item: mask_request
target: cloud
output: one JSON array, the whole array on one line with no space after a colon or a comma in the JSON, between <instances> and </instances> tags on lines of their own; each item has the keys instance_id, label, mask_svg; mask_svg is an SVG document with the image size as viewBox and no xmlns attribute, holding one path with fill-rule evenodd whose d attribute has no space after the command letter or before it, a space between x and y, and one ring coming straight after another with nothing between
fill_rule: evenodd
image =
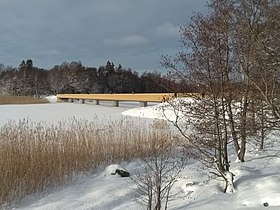
<instances>
[{"instance_id":1,"label":"cloud","mask_svg":"<svg viewBox=\"0 0 280 210\"><path fill-rule=\"evenodd\" d=\"M179 28L180 28L179 26L175 26L172 24L168 22L164 22L166 23L162 23L162 24L157 26L156 30L156 34L160 36L173 37L178 37L179 35Z\"/></svg>"},{"instance_id":2,"label":"cloud","mask_svg":"<svg viewBox=\"0 0 280 210\"><path fill-rule=\"evenodd\" d=\"M130 35L125 37L114 39L105 39L104 43L109 46L120 47L128 47L141 45L145 44L149 42L149 39L147 37L139 35Z\"/></svg>"},{"instance_id":3,"label":"cloud","mask_svg":"<svg viewBox=\"0 0 280 210\"><path fill-rule=\"evenodd\" d=\"M169 52L173 49L177 49L179 34L177 25L183 24L193 11L203 10L206 0L193 1L181 0L172 1L168 0L108 0L104 1L96 0L85 0L81 1L73 0L0 0L0 57L2 62L6 65L18 66L21 61L26 58L32 58L33 62L41 67L50 68L65 61L80 60L84 64L90 66L98 66L109 60L114 61L120 59L121 64L136 70L143 69L157 69L159 64L158 59L162 52Z\"/></svg>"},{"instance_id":4,"label":"cloud","mask_svg":"<svg viewBox=\"0 0 280 210\"><path fill-rule=\"evenodd\" d=\"M54 56L62 54L60 53L62 52L56 49L48 49L42 52L44 53L41 54L49 55L50 56Z\"/></svg>"}]
</instances>

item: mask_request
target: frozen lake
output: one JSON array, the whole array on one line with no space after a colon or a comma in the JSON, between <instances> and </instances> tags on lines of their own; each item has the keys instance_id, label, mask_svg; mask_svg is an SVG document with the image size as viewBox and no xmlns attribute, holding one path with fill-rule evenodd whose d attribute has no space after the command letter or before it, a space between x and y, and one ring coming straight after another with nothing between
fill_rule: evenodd
<instances>
[{"instance_id":1,"label":"frozen lake","mask_svg":"<svg viewBox=\"0 0 280 210\"><path fill-rule=\"evenodd\" d=\"M17 121L25 119L30 119L31 121L38 122L56 123L60 121L66 121L72 118L77 118L75 119L82 120L95 121L98 119L99 121L119 119L125 117L130 117L120 114L123 112L132 109L138 110L139 103L135 102L121 102L119 107L113 107L111 102L100 102L100 105L72 103L54 103L42 104L20 105L0 105L0 126L2 126L10 120ZM155 103L151 104L149 105L155 105Z\"/></svg>"}]
</instances>

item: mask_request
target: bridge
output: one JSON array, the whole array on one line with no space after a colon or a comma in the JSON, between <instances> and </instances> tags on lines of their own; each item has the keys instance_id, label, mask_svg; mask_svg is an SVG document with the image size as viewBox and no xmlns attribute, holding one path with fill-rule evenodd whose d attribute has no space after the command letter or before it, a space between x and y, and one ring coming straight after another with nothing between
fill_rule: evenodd
<instances>
[{"instance_id":1,"label":"bridge","mask_svg":"<svg viewBox=\"0 0 280 210\"><path fill-rule=\"evenodd\" d=\"M135 94L58 94L57 97L58 99L63 101L74 102L74 100L78 100L85 104L86 99L88 101L92 101L93 104L98 105L100 101L112 101L112 106L118 107L120 101L134 101L138 102L141 107L146 107L148 102L161 102L166 101L173 98L177 96L177 94L173 93L137 93Z\"/></svg>"}]
</instances>

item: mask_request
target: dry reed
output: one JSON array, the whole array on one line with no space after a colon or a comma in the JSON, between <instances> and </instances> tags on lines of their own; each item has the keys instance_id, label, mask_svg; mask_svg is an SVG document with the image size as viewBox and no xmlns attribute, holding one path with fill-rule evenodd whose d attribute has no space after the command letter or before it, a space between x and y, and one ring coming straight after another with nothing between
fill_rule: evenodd
<instances>
[{"instance_id":1,"label":"dry reed","mask_svg":"<svg viewBox=\"0 0 280 210\"><path fill-rule=\"evenodd\" d=\"M17 123L11 122L0 128L0 203L6 206L19 201L26 196L62 185L70 182L82 172L94 171L96 167L102 164L107 164L124 160L130 160L134 158L140 158L149 155L156 142L165 139L170 139L170 133L165 124L157 123L153 126L146 124L137 125L134 121L127 119L102 125L91 122L83 121L83 122L72 119L70 123L60 123L57 125L50 125L35 123L25 120Z\"/></svg>"},{"instance_id":2,"label":"dry reed","mask_svg":"<svg viewBox=\"0 0 280 210\"><path fill-rule=\"evenodd\" d=\"M48 103L48 100L46 99L40 98L36 98L29 96L0 96L0 104L33 104L44 103Z\"/></svg>"}]
</instances>

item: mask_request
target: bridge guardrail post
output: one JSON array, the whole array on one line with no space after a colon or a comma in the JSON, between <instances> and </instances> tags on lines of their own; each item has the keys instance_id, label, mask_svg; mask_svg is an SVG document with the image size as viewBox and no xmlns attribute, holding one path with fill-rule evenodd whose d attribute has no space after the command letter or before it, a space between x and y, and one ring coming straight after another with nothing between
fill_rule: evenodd
<instances>
[{"instance_id":1,"label":"bridge guardrail post","mask_svg":"<svg viewBox=\"0 0 280 210\"><path fill-rule=\"evenodd\" d=\"M146 107L147 106L147 102L145 101L140 101L139 104L140 107Z\"/></svg>"},{"instance_id":2,"label":"bridge guardrail post","mask_svg":"<svg viewBox=\"0 0 280 210\"><path fill-rule=\"evenodd\" d=\"M113 101L113 106L115 107L119 107L119 101Z\"/></svg>"}]
</instances>

